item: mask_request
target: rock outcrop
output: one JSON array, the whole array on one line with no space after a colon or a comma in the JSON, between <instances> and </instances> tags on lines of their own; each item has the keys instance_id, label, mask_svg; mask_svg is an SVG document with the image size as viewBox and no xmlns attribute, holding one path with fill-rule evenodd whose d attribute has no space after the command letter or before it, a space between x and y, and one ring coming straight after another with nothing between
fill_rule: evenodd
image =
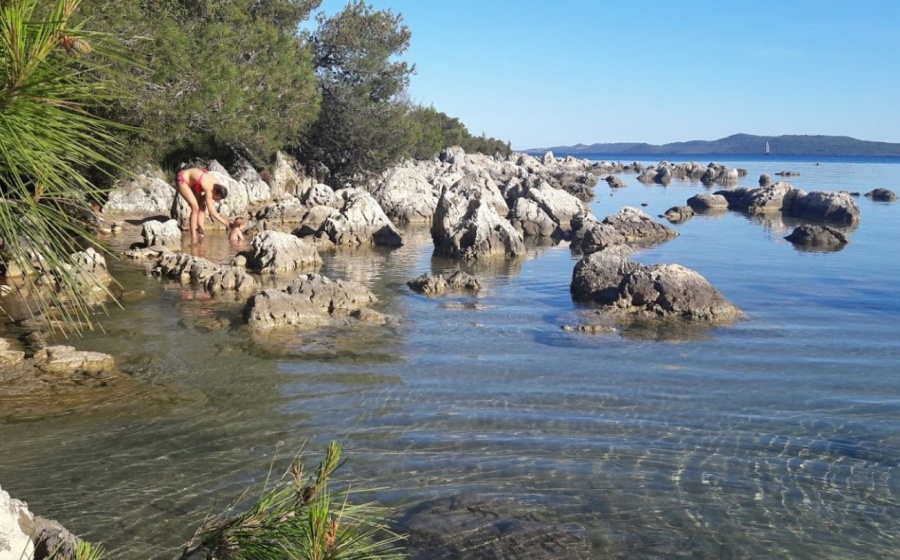
<instances>
[{"instance_id":1,"label":"rock outcrop","mask_svg":"<svg viewBox=\"0 0 900 560\"><path fill-rule=\"evenodd\" d=\"M437 205L431 227L431 234L435 248L435 255L468 260L479 260L500 257L514 258L523 255L525 251L523 237L506 218L506 204L499 192L488 183L472 178L459 181L452 186L443 188ZM503 215L498 214L498 208L504 211Z\"/></svg>"},{"instance_id":2,"label":"rock outcrop","mask_svg":"<svg viewBox=\"0 0 900 560\"><path fill-rule=\"evenodd\" d=\"M476 292L480 290L480 283L474 276L462 271L456 271L446 278L440 274L425 273L414 279L406 283L413 291L429 295L440 295L451 289L458 291Z\"/></svg>"},{"instance_id":3,"label":"rock outcrop","mask_svg":"<svg viewBox=\"0 0 900 560\"><path fill-rule=\"evenodd\" d=\"M251 328L263 330L290 327L312 327L326 324L332 317L349 317L358 316L371 305L377 302L376 296L359 282L338 280L334 281L322 275L312 273L301 275L283 290L270 289L255 294L247 301L243 313L244 319Z\"/></svg>"},{"instance_id":4,"label":"rock outcrop","mask_svg":"<svg viewBox=\"0 0 900 560\"><path fill-rule=\"evenodd\" d=\"M606 254L601 251L584 257L575 265L571 287L572 296L577 300L599 303L609 312L644 318L673 318L710 321L730 320L738 316L741 312L717 291L706 279L696 272L677 264L656 265L648 266L632 262L620 256Z\"/></svg>"},{"instance_id":5,"label":"rock outcrop","mask_svg":"<svg viewBox=\"0 0 900 560\"><path fill-rule=\"evenodd\" d=\"M897 200L897 195L892 191L888 189L884 188L877 188L864 194L865 196L873 200L883 202L891 202Z\"/></svg>"},{"instance_id":6,"label":"rock outcrop","mask_svg":"<svg viewBox=\"0 0 900 560\"><path fill-rule=\"evenodd\" d=\"M272 230L266 230L253 237L250 249L247 254L247 267L261 274L270 274L275 275L288 273L303 268L315 267L322 264L322 260L314 246L291 234Z\"/></svg>"},{"instance_id":7,"label":"rock outcrop","mask_svg":"<svg viewBox=\"0 0 900 560\"><path fill-rule=\"evenodd\" d=\"M849 241L849 236L839 230L829 226L811 225L805 224L795 228L791 234L785 237L785 239L798 246L815 250L833 250L843 248Z\"/></svg>"}]
</instances>

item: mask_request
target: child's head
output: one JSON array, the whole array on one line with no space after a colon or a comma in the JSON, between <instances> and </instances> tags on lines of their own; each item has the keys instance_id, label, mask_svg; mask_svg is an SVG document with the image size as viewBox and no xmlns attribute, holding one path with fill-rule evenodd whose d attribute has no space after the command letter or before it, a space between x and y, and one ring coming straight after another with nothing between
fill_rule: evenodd
<instances>
[{"instance_id":1,"label":"child's head","mask_svg":"<svg viewBox=\"0 0 900 560\"><path fill-rule=\"evenodd\" d=\"M246 221L244 217L237 217L234 219L233 226L235 228L241 228L245 227L246 223Z\"/></svg>"}]
</instances>

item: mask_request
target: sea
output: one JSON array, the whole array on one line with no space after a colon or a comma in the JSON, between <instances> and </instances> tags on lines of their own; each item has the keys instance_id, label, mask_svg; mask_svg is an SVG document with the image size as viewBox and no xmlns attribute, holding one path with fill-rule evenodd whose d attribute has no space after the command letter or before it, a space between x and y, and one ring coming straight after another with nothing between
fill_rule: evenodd
<instances>
[{"instance_id":1,"label":"sea","mask_svg":"<svg viewBox=\"0 0 900 560\"><path fill-rule=\"evenodd\" d=\"M335 477L403 517L423 504L458 498L516 520L538 520L551 531L574 531L589 541L598 558L745 558L900 559L900 202L874 202L864 194L878 187L896 190L900 160L883 158L640 156L626 154L594 158L629 163L712 161L747 170L739 186L755 187L761 173L799 172L783 179L800 189L853 192L862 216L847 245L836 251L804 251L784 239L800 222L780 215L754 216L728 211L669 225L680 236L637 251L629 258L645 264L676 263L697 271L743 312L731 325L622 325L613 333L591 334L561 328L597 322L597 308L573 301L569 287L578 256L564 243L530 243L523 258L467 267L483 285L479 293L429 297L412 292L406 282L426 272L447 273L462 265L435 256L427 226L405 227L400 249L360 248L324 252L320 274L363 283L380 298L374 308L397 319L389 326L344 326L263 336L250 332L240 319L245 298L212 297L195 287L149 276L143 263L110 259L109 267L126 292L137 295L99 317L104 327L64 342L80 349L111 353L125 372L148 388L123 403L0 425L0 485L39 514L56 519L85 539L103 543L111 558L174 558L207 514L223 510L246 489L261 484L299 453L313 465L330 440L341 441L345 461ZM655 217L696 194L718 190L690 180L649 186L624 173L626 188L612 190L601 180L589 208L599 219L631 205ZM211 232L203 247L206 258L225 264L236 254L222 233ZM478 549L458 549L455 558L481 558ZM122 251L133 239L110 239Z\"/></svg>"}]
</instances>

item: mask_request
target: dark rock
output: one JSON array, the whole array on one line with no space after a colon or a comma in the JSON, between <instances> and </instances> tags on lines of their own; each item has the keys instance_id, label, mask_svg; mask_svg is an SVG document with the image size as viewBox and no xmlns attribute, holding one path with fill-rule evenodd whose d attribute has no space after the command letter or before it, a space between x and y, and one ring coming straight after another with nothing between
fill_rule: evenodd
<instances>
[{"instance_id":1,"label":"dark rock","mask_svg":"<svg viewBox=\"0 0 900 560\"><path fill-rule=\"evenodd\" d=\"M608 311L649 318L679 318L712 321L730 320L740 315L740 311L709 284L707 280L694 271L676 264L647 266L629 261L623 257L596 252L581 259L574 269L571 289L574 299L594 302L604 305Z\"/></svg>"},{"instance_id":2,"label":"dark rock","mask_svg":"<svg viewBox=\"0 0 900 560\"><path fill-rule=\"evenodd\" d=\"M827 249L841 248L849 242L849 237L842 232L832 227L827 226L811 225L804 224L794 229L792 233L784 238L796 245L810 248Z\"/></svg>"},{"instance_id":3,"label":"dark rock","mask_svg":"<svg viewBox=\"0 0 900 560\"><path fill-rule=\"evenodd\" d=\"M511 560L525 558L533 560L546 560L564 558L571 560L591 559L598 557L586 529L580 525L562 524L543 519L532 511L508 505L479 501L474 497L464 495L456 497L429 501L412 508L398 523L400 531L407 534L407 551L409 560Z\"/></svg>"},{"instance_id":4,"label":"dark rock","mask_svg":"<svg viewBox=\"0 0 900 560\"><path fill-rule=\"evenodd\" d=\"M898 198L896 194L892 191L888 189L882 188L877 188L865 194L865 196L872 199L872 200L884 202L892 202Z\"/></svg>"}]
</instances>

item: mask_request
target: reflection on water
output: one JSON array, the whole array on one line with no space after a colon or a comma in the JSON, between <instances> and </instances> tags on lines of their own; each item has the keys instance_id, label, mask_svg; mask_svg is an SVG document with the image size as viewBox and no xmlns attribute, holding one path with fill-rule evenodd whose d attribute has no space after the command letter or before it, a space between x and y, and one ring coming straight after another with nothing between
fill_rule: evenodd
<instances>
[{"instance_id":1,"label":"reflection on water","mask_svg":"<svg viewBox=\"0 0 900 560\"><path fill-rule=\"evenodd\" d=\"M568 288L576 258L565 245L530 247L527 258L469 265L485 289L474 295L456 293L431 298L410 292L405 282L425 272L444 273L466 265L433 257L427 228L408 229L401 249L345 249L323 254L322 275L362 282L380 297L375 309L400 319L387 327L347 324L309 332L251 333L241 322L241 299L209 296L189 286L146 276L140 263L112 264L125 290L144 290L145 296L109 313L104 333L90 333L77 347L112 353L137 382L166 387L182 398L162 403L136 393L129 407L0 428L7 452L0 461L0 484L37 511L59 519L83 536L105 542L115 558L169 558L210 509L220 509L248 484L264 480L277 449L285 458L303 446L315 454L329 438L342 438L348 460L342 474L358 488L383 487L374 497L410 509L423 500L465 494L474 500L586 528L599 556L622 558L685 556L700 558L897 558L900 509L900 376L900 304L894 296L900 261L884 258L884 248L900 241L894 225L898 208L860 200L864 220L843 252L823 254L799 253L775 231L734 213L695 219L675 227L680 237L639 251L631 257L645 264L676 262L698 271L746 314L732 326L694 330L668 325L637 325L603 336L560 330L563 324L590 324L594 310L573 304ZM622 175L630 186L609 197L602 183L592 210L600 217L646 201L653 216L703 190L698 184L644 189L632 175ZM839 171L824 162L816 171L791 161L801 181L865 190L864 184L887 183L893 168L865 167ZM223 234L208 234L205 258L224 264L235 254ZM766 163L742 162L752 185Z\"/></svg>"}]
</instances>

